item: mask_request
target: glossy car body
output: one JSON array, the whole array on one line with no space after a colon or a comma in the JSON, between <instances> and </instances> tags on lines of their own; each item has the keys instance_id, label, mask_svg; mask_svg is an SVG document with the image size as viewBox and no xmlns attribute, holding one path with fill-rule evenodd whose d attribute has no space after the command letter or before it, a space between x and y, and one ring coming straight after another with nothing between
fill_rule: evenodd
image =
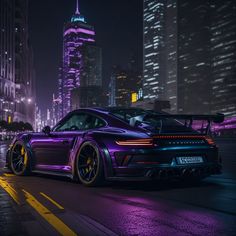
<instances>
[{"instance_id":1,"label":"glossy car body","mask_svg":"<svg viewBox=\"0 0 236 236\"><path fill-rule=\"evenodd\" d=\"M30 172L47 173L57 175L65 175L72 178L78 175L77 159L81 149L84 144L91 144L97 151L101 165L99 171L103 171L103 178L106 180L140 180L173 178L204 177L221 172L221 165L217 147L212 139L205 133L203 134L193 130L191 126L182 123L177 120L179 118L192 121L194 118L207 120L209 123L216 118L213 116L192 116L188 115L176 116L165 114L146 111L134 108L130 109L112 108L87 108L74 111L70 113L57 124L53 129L39 133L26 133L18 134L13 141L7 153L6 162L6 167L12 169L11 159L13 155L15 142L20 142L24 144L28 158ZM170 130L164 128L163 122L168 122L172 125ZM153 120L157 121L158 126L150 129L150 124L152 125ZM141 119L146 119L147 115L151 115L147 122ZM89 164L92 160L88 159L85 164Z\"/></svg>"}]
</instances>

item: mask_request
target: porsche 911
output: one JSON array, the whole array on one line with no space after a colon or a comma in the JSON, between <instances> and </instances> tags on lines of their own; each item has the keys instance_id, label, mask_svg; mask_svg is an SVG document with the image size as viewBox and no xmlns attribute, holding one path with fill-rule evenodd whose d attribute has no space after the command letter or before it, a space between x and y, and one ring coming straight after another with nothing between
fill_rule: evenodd
<instances>
[{"instance_id":1,"label":"porsche 911","mask_svg":"<svg viewBox=\"0 0 236 236\"><path fill-rule=\"evenodd\" d=\"M187 179L199 180L208 176L221 173L221 160L218 152L218 148L211 136L211 124L223 122L224 114L208 115L175 115L136 108L115 108L86 108L73 111L68 114L52 128L46 126L40 133L20 133L13 140L7 152L6 159L6 166L16 175L22 176L34 173L38 173L67 176L78 181L87 186L94 186L101 185L104 181L123 180L130 180L134 181L176 179L182 180Z\"/></svg>"}]
</instances>

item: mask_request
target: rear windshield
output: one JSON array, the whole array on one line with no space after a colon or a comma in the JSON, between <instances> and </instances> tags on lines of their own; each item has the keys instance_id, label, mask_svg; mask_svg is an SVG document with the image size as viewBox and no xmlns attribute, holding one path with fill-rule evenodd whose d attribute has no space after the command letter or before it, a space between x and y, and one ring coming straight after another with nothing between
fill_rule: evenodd
<instances>
[{"instance_id":1,"label":"rear windshield","mask_svg":"<svg viewBox=\"0 0 236 236\"><path fill-rule=\"evenodd\" d=\"M153 118L145 118L142 123L140 121L139 126L147 129L153 132L160 133L198 133L192 128L187 126L184 121L174 119L170 118L161 118L155 117ZM148 114L161 115L164 113L161 113L150 111L139 109L117 109L110 112L113 115L121 119L130 124L132 124L133 120L136 119L138 120L140 116L142 116Z\"/></svg>"}]
</instances>

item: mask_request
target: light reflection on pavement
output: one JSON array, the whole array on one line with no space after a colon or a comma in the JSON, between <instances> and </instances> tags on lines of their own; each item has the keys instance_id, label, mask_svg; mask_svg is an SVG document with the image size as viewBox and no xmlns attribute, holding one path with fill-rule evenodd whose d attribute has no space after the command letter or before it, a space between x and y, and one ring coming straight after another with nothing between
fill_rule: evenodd
<instances>
[{"instance_id":1,"label":"light reflection on pavement","mask_svg":"<svg viewBox=\"0 0 236 236\"><path fill-rule=\"evenodd\" d=\"M228 142L220 144L225 167L223 176L215 176L208 178L199 185L191 186L178 183L135 183L115 183L99 188L87 188L64 178L58 178L39 175L26 177L8 176L10 177L2 176L18 191L25 189L33 195L47 207L67 225L77 232L83 232L86 236L86 229L99 229L100 234L109 232L107 235L114 233L121 235L205 235L235 235L236 229L235 219L236 213L236 188L235 173L232 173L235 167L235 159L236 149L233 142L231 144ZM40 195L40 192L46 193L54 200L63 206L65 210L59 211L49 202ZM4 154L8 145L0 144L0 170L4 165ZM42 224L42 219L36 215L36 220Z\"/></svg>"}]
</instances>

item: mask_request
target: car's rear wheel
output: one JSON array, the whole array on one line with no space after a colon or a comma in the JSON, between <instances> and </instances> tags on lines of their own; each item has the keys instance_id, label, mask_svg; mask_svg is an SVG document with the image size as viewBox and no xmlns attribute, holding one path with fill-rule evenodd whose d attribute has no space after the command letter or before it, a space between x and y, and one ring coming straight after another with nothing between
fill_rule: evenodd
<instances>
[{"instance_id":1,"label":"car's rear wheel","mask_svg":"<svg viewBox=\"0 0 236 236\"><path fill-rule=\"evenodd\" d=\"M10 167L14 174L19 175L25 175L29 174L29 160L27 150L24 143L20 141L17 141L13 146L11 150L10 159Z\"/></svg>"},{"instance_id":2,"label":"car's rear wheel","mask_svg":"<svg viewBox=\"0 0 236 236\"><path fill-rule=\"evenodd\" d=\"M77 175L80 182L86 186L98 186L102 184L104 180L104 175L102 158L97 147L94 143L88 141L83 144L82 145L77 156L76 163Z\"/></svg>"}]
</instances>

